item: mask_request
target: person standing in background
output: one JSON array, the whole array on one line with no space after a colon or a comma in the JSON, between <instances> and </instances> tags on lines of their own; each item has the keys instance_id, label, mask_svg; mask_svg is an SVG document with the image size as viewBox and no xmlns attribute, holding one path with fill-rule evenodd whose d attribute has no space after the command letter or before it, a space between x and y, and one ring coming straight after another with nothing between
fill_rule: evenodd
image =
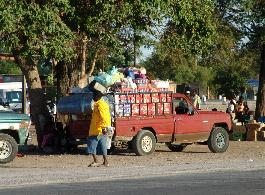
<instances>
[{"instance_id":1,"label":"person standing in background","mask_svg":"<svg viewBox=\"0 0 265 195\"><path fill-rule=\"evenodd\" d=\"M191 95L189 90L188 90L184 92L186 93L185 94L190 101L191 99Z\"/></svg>"},{"instance_id":2,"label":"person standing in background","mask_svg":"<svg viewBox=\"0 0 265 195\"><path fill-rule=\"evenodd\" d=\"M239 99L236 104L236 109L235 118L238 119L238 122L242 122L243 124L244 120L243 122L244 108L244 99L241 95L239 98Z\"/></svg>"},{"instance_id":3,"label":"person standing in background","mask_svg":"<svg viewBox=\"0 0 265 195\"><path fill-rule=\"evenodd\" d=\"M202 98L202 103L205 104L206 104L206 99L207 99L205 95L203 93Z\"/></svg>"},{"instance_id":4,"label":"person standing in background","mask_svg":"<svg viewBox=\"0 0 265 195\"><path fill-rule=\"evenodd\" d=\"M235 115L236 103L235 99L232 97L231 96L229 103L228 104L227 113L229 113L233 122L234 118L235 120Z\"/></svg>"},{"instance_id":5,"label":"person standing in background","mask_svg":"<svg viewBox=\"0 0 265 195\"><path fill-rule=\"evenodd\" d=\"M201 99L199 95L198 96L196 92L195 91L192 99L193 103L193 104L196 109L200 109L201 101Z\"/></svg>"},{"instance_id":6,"label":"person standing in background","mask_svg":"<svg viewBox=\"0 0 265 195\"><path fill-rule=\"evenodd\" d=\"M88 166L91 167L96 167L100 166L100 164L97 158L97 154L102 155L103 155L103 165L108 167L109 165L107 157L107 127L111 127L111 118L109 105L102 99L103 94L102 93L98 91L94 91L93 93L94 107L90 124L89 133L87 141L87 152L88 154L92 154L93 160L93 162Z\"/></svg>"}]
</instances>

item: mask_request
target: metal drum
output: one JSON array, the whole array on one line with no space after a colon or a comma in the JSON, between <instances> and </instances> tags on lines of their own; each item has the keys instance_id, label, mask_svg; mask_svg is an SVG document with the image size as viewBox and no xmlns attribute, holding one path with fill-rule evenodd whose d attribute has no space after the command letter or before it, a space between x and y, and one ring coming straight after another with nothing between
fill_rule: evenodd
<instances>
[{"instance_id":1,"label":"metal drum","mask_svg":"<svg viewBox=\"0 0 265 195\"><path fill-rule=\"evenodd\" d=\"M92 93L75 93L77 94L72 94L68 96L62 97L59 101L57 105L57 110L59 114L88 114L92 113L94 104L93 97Z\"/></svg>"}]
</instances>

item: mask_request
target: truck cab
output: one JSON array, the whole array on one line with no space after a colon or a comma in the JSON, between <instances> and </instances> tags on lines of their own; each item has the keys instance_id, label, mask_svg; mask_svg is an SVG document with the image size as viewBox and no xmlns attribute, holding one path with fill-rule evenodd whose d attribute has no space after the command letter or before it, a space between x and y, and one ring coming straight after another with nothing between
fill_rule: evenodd
<instances>
[{"instance_id":1,"label":"truck cab","mask_svg":"<svg viewBox=\"0 0 265 195\"><path fill-rule=\"evenodd\" d=\"M173 101L172 99L174 118L175 126L175 130L173 138L173 142L168 145L174 145L174 143L180 143L184 146L191 143L208 143L209 149L213 152L223 152L227 149L229 140L228 138L228 134L231 129L231 124L232 124L230 116L226 113L218 111L207 111L197 110L185 95L181 94L174 94ZM217 132L217 137L213 138ZM184 104L184 109L182 108Z\"/></svg>"},{"instance_id":2,"label":"truck cab","mask_svg":"<svg viewBox=\"0 0 265 195\"><path fill-rule=\"evenodd\" d=\"M11 110L0 105L0 164L2 164L10 162L14 159L18 150L18 145L21 144L26 144L29 134L29 130L31 122L29 115L17 113Z\"/></svg>"}]
</instances>

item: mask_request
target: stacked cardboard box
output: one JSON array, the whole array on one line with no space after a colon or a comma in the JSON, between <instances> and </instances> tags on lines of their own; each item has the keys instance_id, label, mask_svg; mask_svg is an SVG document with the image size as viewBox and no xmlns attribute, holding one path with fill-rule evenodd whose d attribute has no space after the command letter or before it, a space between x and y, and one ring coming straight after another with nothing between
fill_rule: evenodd
<instances>
[{"instance_id":1,"label":"stacked cardboard box","mask_svg":"<svg viewBox=\"0 0 265 195\"><path fill-rule=\"evenodd\" d=\"M261 125L260 123L248 123L247 125L246 123L247 132L247 136L246 140L249 141L257 141L257 135L258 133L256 132L260 131Z\"/></svg>"},{"instance_id":2,"label":"stacked cardboard box","mask_svg":"<svg viewBox=\"0 0 265 195\"><path fill-rule=\"evenodd\" d=\"M166 115L172 113L172 93L170 92L138 92L136 93L117 93L113 96L115 96L115 113L116 113L120 116L135 116L142 115L140 116L162 115Z\"/></svg>"},{"instance_id":3,"label":"stacked cardboard box","mask_svg":"<svg viewBox=\"0 0 265 195\"><path fill-rule=\"evenodd\" d=\"M260 128L260 131L257 132L257 140L260 141L265 141L265 127Z\"/></svg>"},{"instance_id":4,"label":"stacked cardboard box","mask_svg":"<svg viewBox=\"0 0 265 195\"><path fill-rule=\"evenodd\" d=\"M261 123L257 123L256 121L253 121L253 123L249 123L245 125L241 125L241 123L234 123L232 127L233 131L234 132L230 135L230 139L234 141L241 141L245 140L250 141L265 141L265 124Z\"/></svg>"},{"instance_id":5,"label":"stacked cardboard box","mask_svg":"<svg viewBox=\"0 0 265 195\"><path fill-rule=\"evenodd\" d=\"M243 124L242 126L241 123L237 124L238 123L234 123L232 127L233 131L233 133L231 135L230 139L234 141L244 141L246 138L246 128Z\"/></svg>"}]
</instances>

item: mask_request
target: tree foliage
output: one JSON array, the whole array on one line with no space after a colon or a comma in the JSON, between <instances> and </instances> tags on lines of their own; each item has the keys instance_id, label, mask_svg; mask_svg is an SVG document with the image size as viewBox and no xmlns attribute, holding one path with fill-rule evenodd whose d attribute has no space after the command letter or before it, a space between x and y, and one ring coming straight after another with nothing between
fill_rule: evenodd
<instances>
[{"instance_id":1,"label":"tree foliage","mask_svg":"<svg viewBox=\"0 0 265 195\"><path fill-rule=\"evenodd\" d=\"M256 109L255 116L257 118L265 115L265 19L264 21L265 15L265 2L262 0L232 0L228 1L217 1L217 4L220 8L223 14L223 18L243 33L248 38L249 42L247 42L246 46L253 49L259 56L260 60L259 61L260 66L259 71L259 87L256 105Z\"/></svg>"},{"instance_id":2,"label":"tree foliage","mask_svg":"<svg viewBox=\"0 0 265 195\"><path fill-rule=\"evenodd\" d=\"M213 69L207 67L199 66L194 66L194 59L189 55L185 55L182 50L172 50L172 52L168 53L168 49L166 54L164 53L160 54L159 52L153 53L151 57L145 62L145 66L150 74L154 76L159 79L166 80L168 79L174 81L179 84L182 83L197 84L195 85L200 86L202 92L206 92L207 87L209 83L213 80L214 73Z\"/></svg>"},{"instance_id":3,"label":"tree foliage","mask_svg":"<svg viewBox=\"0 0 265 195\"><path fill-rule=\"evenodd\" d=\"M1 47L2 47L9 51L19 50L19 55L23 56L40 57L44 58L51 57L58 59L66 58L73 53L72 48L70 44L74 36L70 29L65 24L61 19L60 16L68 12L70 8L66 0L58 0L38 1L16 0L1 0L0 5L0 20L1 28L0 33Z\"/></svg>"},{"instance_id":4,"label":"tree foliage","mask_svg":"<svg viewBox=\"0 0 265 195\"><path fill-rule=\"evenodd\" d=\"M218 70L216 73L215 80L214 78L215 89L218 95L219 94L223 95L226 97L230 98L235 97L242 92L242 88L247 88L247 82L246 82L248 77L247 72L246 73L243 69L242 70L240 65L234 65L234 64L229 66L223 67L224 68Z\"/></svg>"},{"instance_id":5,"label":"tree foliage","mask_svg":"<svg viewBox=\"0 0 265 195\"><path fill-rule=\"evenodd\" d=\"M179 43L188 39L179 39L182 37L182 33L176 25L169 23L163 35L159 41L152 56L147 60L146 65L149 70L153 74L162 79L166 79L167 78L175 81L178 83L197 83L201 87L202 91L206 91L206 87L209 86L211 90L215 95L222 94L229 96L233 95L237 95L242 87L246 87L246 81L251 78L255 78L258 73L258 66L257 53L249 47L245 47L243 40L245 36L244 32L225 19L223 14L217 6L212 14L212 21L216 21L214 27L217 31L213 33L210 40L211 44L207 45L204 44L205 49L202 48L197 52L191 49L192 44L185 49L181 47L184 45ZM175 39L177 43L174 42Z\"/></svg>"},{"instance_id":6,"label":"tree foliage","mask_svg":"<svg viewBox=\"0 0 265 195\"><path fill-rule=\"evenodd\" d=\"M185 0L179 1L170 1L170 8L168 11L169 17L165 31L162 37L163 41L169 46L175 48L179 48L189 53L200 54L207 50L208 47L213 43L216 31L215 24L213 20L214 6L213 2L209 0L197 0L193 1Z\"/></svg>"},{"instance_id":7,"label":"tree foliage","mask_svg":"<svg viewBox=\"0 0 265 195\"><path fill-rule=\"evenodd\" d=\"M45 1L14 0L0 0L0 22L1 26L0 33L0 47L7 51L11 52L14 56L16 61L22 72L26 76L31 104L32 119L35 124L37 133L38 145L41 146L43 135L46 129L45 127L52 122L46 104L46 98L42 89L38 67L39 60L48 58L65 59L69 59L72 54L73 56L73 48L71 44L74 38L74 34L62 20L61 17L65 14L71 11L67 0L49 0ZM52 132L52 125L50 130Z\"/></svg>"},{"instance_id":8,"label":"tree foliage","mask_svg":"<svg viewBox=\"0 0 265 195\"><path fill-rule=\"evenodd\" d=\"M86 45L89 50L89 56L94 64L99 56L102 61L111 55L118 53L117 57L129 50L133 49L134 57L138 47L145 41L146 33L153 35L158 33L157 25L170 22L183 30L182 37L186 40L184 45L190 45L196 43L196 47L194 51L199 51L205 43L203 37L209 38L211 34L211 30L210 26L204 28L205 21L209 26L207 14L209 14L212 8L205 6L206 11L201 16L202 11L199 6L197 1L195 8L186 0L180 1L177 3L173 0L167 1L153 0L155 1L141 0L113 0L109 1L101 0L92 1L84 0L79 1L67 0L49 0L45 1L39 0L0 0L0 44L3 49L14 54L16 61L23 72L26 76L30 92L33 119L36 124L37 129L44 130L45 123L41 124L43 121L42 117L47 118L47 111L45 103L45 99L39 77L39 62L49 59L55 59L59 64L55 67L58 73L65 73L69 78L64 83L73 82L72 75L78 68L76 59L83 54L83 63L86 56ZM38 130L39 146L41 142L42 132ZM210 5L209 0L204 0L205 5ZM190 9L195 12L194 16ZM175 17L177 13L179 17ZM198 38L201 37L202 41Z\"/></svg>"},{"instance_id":9,"label":"tree foliage","mask_svg":"<svg viewBox=\"0 0 265 195\"><path fill-rule=\"evenodd\" d=\"M256 63L256 57L254 53L250 51L245 49L241 44L244 34L226 21L221 17L220 12L216 12L215 17L215 21L219 21L216 23L217 29L217 34L215 42L210 48L207 53L203 54L199 62L201 66L212 68L214 74L213 78L213 82L209 83L210 88L212 89L212 93L225 95L226 97L237 96L240 92L241 88L246 88L247 79L255 78L258 71L255 67Z\"/></svg>"},{"instance_id":10,"label":"tree foliage","mask_svg":"<svg viewBox=\"0 0 265 195\"><path fill-rule=\"evenodd\" d=\"M213 43L216 36L216 26L213 21L214 8L212 1L200 1L200 0L192 2L183 0L184 1L174 1L170 2L170 9L167 10L168 18L166 21L165 29L159 40L151 57L147 61L145 66L151 73L161 79L169 79L179 83L195 83L201 85L202 88L206 89L207 84L212 78L212 70L197 65L198 60L202 54L206 52Z\"/></svg>"},{"instance_id":11,"label":"tree foliage","mask_svg":"<svg viewBox=\"0 0 265 195\"><path fill-rule=\"evenodd\" d=\"M21 74L21 71L19 67L18 67L16 63L12 62L0 61L0 74Z\"/></svg>"}]
</instances>

